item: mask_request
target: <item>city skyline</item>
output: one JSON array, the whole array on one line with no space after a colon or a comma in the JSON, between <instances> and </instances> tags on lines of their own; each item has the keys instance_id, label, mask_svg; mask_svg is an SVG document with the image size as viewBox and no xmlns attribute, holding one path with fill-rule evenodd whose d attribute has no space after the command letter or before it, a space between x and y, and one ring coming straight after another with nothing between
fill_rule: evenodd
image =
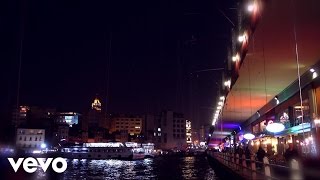
<instances>
[{"instance_id":1,"label":"city skyline","mask_svg":"<svg viewBox=\"0 0 320 180\"><path fill-rule=\"evenodd\" d=\"M18 76L19 72L19 55L21 51L21 77L20 82L19 105L31 105L53 107L66 111L84 111L97 93L104 107L108 103L108 112L135 112L139 113L156 112L166 108L186 114L190 119L199 119L203 122L210 123L212 113L210 109L200 107L212 107L221 78L220 72L205 72L190 74L199 70L224 67L224 62L226 58L226 49L231 26L227 19L218 11L212 11L212 8L222 10L231 16L233 11L227 8L234 6L231 2L225 3L220 2L216 4L211 2L181 4L173 1L171 5L163 2L154 5L145 2L135 3L124 7L117 3L102 2L93 4L64 2L26 2L16 5L8 2L8 9L16 14L4 13L5 17L11 20L4 30L10 32L8 36L4 37L4 43L11 42L5 49L9 49L3 55L5 66L2 83L4 87L2 95L2 113L8 113L12 106L16 106ZM109 90L109 97L106 101L106 90ZM109 83L106 77L109 73ZM192 110L193 105L197 110Z\"/></svg>"}]
</instances>

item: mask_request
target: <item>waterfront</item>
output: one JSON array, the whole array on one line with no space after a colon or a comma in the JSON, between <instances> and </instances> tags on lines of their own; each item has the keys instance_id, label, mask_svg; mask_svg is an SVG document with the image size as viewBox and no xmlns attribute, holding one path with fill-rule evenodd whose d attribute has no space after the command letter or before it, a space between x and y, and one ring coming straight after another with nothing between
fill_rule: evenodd
<instances>
[{"instance_id":1,"label":"waterfront","mask_svg":"<svg viewBox=\"0 0 320 180\"><path fill-rule=\"evenodd\" d=\"M67 171L61 174L56 174L49 171L44 173L40 167L37 170L34 174L25 176L19 175L19 178L23 177L29 179L68 179L66 180L73 179L178 179L176 180L185 179L199 179L214 180L219 179L214 171L210 166L205 156L198 157L160 157L153 159L148 159L132 161L114 160L105 160L67 159L68 165ZM11 176L14 172L11 168ZM21 169L19 169L18 174Z\"/></svg>"}]
</instances>

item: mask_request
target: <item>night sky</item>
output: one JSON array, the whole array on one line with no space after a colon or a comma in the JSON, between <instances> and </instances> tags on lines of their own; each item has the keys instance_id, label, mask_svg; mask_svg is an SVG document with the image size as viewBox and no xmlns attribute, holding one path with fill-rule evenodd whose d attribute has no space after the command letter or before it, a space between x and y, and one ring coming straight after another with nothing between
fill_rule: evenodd
<instances>
[{"instance_id":1,"label":"night sky","mask_svg":"<svg viewBox=\"0 0 320 180\"><path fill-rule=\"evenodd\" d=\"M224 67L227 56L227 48L230 47L231 23L222 15L221 11L231 18L235 13L231 8L235 6L233 1L229 0L193 1L113 1L47 1L9 0L1 3L0 21L1 101L1 114L7 114L16 103L18 78L20 42L23 38L20 98L20 104L55 107L62 111L76 111L83 112L89 108L94 97L98 94L104 106L106 101L106 90L109 89L108 106L108 112L139 113L153 113L165 109L171 109L185 114L189 118L202 124L211 122L212 109L216 102L216 96L222 73L213 71L190 74L198 70ZM108 89L107 83L108 67L110 80ZM112 38L110 51L110 36Z\"/></svg>"}]
</instances>

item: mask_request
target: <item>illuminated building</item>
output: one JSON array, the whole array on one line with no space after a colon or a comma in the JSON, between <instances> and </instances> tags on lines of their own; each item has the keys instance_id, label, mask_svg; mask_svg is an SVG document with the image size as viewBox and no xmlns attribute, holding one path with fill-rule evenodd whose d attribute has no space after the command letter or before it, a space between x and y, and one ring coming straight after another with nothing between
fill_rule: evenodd
<instances>
[{"instance_id":1,"label":"illuminated building","mask_svg":"<svg viewBox=\"0 0 320 180\"><path fill-rule=\"evenodd\" d=\"M111 127L110 132L123 131L127 131L128 134L133 135L137 135L141 134L142 130L142 125L143 119L141 116L127 115L122 114L118 115L113 115L111 118Z\"/></svg>"},{"instance_id":2,"label":"illuminated building","mask_svg":"<svg viewBox=\"0 0 320 180\"><path fill-rule=\"evenodd\" d=\"M13 111L12 116L12 122L15 127L17 127L23 124L26 124L27 120L27 114L30 109L30 107L28 106L19 106L19 107L17 110L16 107Z\"/></svg>"},{"instance_id":3,"label":"illuminated building","mask_svg":"<svg viewBox=\"0 0 320 180\"><path fill-rule=\"evenodd\" d=\"M56 123L67 123L71 128L73 124L78 124L80 114L75 112L58 112L60 113L56 113Z\"/></svg>"},{"instance_id":4,"label":"illuminated building","mask_svg":"<svg viewBox=\"0 0 320 180\"><path fill-rule=\"evenodd\" d=\"M99 99L96 97L91 104L90 109L82 114L81 117L82 142L100 142L105 138L106 126L106 124L105 126L107 120L105 112L102 111L102 105Z\"/></svg>"},{"instance_id":5,"label":"illuminated building","mask_svg":"<svg viewBox=\"0 0 320 180\"><path fill-rule=\"evenodd\" d=\"M187 144L191 144L192 142L192 138L191 135L192 137L191 126L191 121L187 120L186 121L186 142Z\"/></svg>"},{"instance_id":6,"label":"illuminated building","mask_svg":"<svg viewBox=\"0 0 320 180\"><path fill-rule=\"evenodd\" d=\"M101 104L99 99L97 98L95 98L91 106L92 108L93 109L99 111L101 111Z\"/></svg>"},{"instance_id":7,"label":"illuminated building","mask_svg":"<svg viewBox=\"0 0 320 180\"><path fill-rule=\"evenodd\" d=\"M16 132L16 147L17 147L23 150L27 153L33 153L34 151L38 152L42 150L45 143L45 129L34 129L22 128L18 128Z\"/></svg>"},{"instance_id":8,"label":"illuminated building","mask_svg":"<svg viewBox=\"0 0 320 180\"><path fill-rule=\"evenodd\" d=\"M173 149L182 150L186 148L186 119L185 119L183 114L174 112L172 111L162 111L159 116L155 116L155 120L154 133L153 142L155 143L156 147L163 149Z\"/></svg>"}]
</instances>

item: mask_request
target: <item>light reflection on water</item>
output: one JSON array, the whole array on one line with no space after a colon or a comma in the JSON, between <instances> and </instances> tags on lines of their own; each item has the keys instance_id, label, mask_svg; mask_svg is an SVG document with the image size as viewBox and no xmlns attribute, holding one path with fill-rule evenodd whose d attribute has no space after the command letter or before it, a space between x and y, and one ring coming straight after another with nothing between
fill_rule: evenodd
<instances>
[{"instance_id":1,"label":"light reflection on water","mask_svg":"<svg viewBox=\"0 0 320 180\"><path fill-rule=\"evenodd\" d=\"M68 159L67 161L68 165L68 169L63 175L62 179L151 179L156 177L153 170L153 165L152 167L153 160L148 159L136 161L111 160L88 160L84 159L80 160L76 159Z\"/></svg>"},{"instance_id":2,"label":"light reflection on water","mask_svg":"<svg viewBox=\"0 0 320 180\"><path fill-rule=\"evenodd\" d=\"M67 159L68 166L67 171L57 176L57 175L52 176L52 173L44 173L39 167L37 171L35 179L80 179L78 180L87 179L140 179L201 179L214 180L218 179L215 174L204 157L161 157L153 159L148 159L132 161L116 160L88 160L84 159L80 160L76 159Z\"/></svg>"}]
</instances>

